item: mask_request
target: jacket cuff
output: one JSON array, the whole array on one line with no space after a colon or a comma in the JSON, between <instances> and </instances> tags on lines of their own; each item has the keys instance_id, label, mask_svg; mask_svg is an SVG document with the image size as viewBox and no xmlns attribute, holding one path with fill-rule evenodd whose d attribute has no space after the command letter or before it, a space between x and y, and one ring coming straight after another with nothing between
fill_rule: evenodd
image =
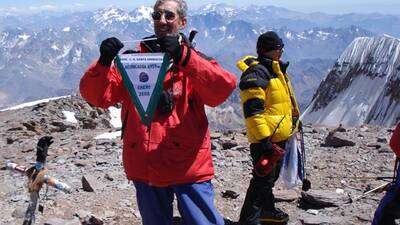
<instances>
[{"instance_id":1,"label":"jacket cuff","mask_svg":"<svg viewBox=\"0 0 400 225\"><path fill-rule=\"evenodd\" d=\"M106 66L102 65L99 61L95 61L97 62L94 62L89 70L90 71L91 71L90 75L91 77L95 77L99 76L103 74L107 74L109 71L111 67Z\"/></svg>"}]
</instances>

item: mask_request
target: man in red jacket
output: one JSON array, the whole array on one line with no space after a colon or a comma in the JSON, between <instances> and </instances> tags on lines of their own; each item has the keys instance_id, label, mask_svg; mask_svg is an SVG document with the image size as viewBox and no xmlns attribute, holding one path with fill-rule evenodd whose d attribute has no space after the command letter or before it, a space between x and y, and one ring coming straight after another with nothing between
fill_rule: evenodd
<instances>
[{"instance_id":1,"label":"man in red jacket","mask_svg":"<svg viewBox=\"0 0 400 225\"><path fill-rule=\"evenodd\" d=\"M133 181L136 189L137 201L144 225L171 225L173 214L172 203L175 195L177 199L179 211L185 224L194 225L225 224L215 207L213 187L210 181L214 176L214 171L211 153L210 138L207 118L205 112L205 105L213 107L217 106L226 100L236 86L236 79L234 75L221 68L215 60L206 57L191 46L189 42L179 31L185 27L187 22L186 18L187 6L185 0L157 0L152 15L156 40L148 40L140 43L140 52L166 52L172 59L163 84L163 93L159 101L152 123L148 127L142 124L138 113L116 67L112 62L114 58L124 45L116 38L110 38L103 41L100 47L100 57L98 61L89 67L80 82L80 93L90 103L98 107L107 108L118 103L122 103L121 118L123 122L122 134L123 140L123 160L125 172L128 179Z\"/></svg>"},{"instance_id":2,"label":"man in red jacket","mask_svg":"<svg viewBox=\"0 0 400 225\"><path fill-rule=\"evenodd\" d=\"M400 179L399 175L400 171L400 167L398 164L400 157L400 122L396 128L394 132L390 141L390 146L395 153L397 158L396 161L396 177L394 181L390 185L385 195L381 201L376 212L373 220L372 225L395 225L395 219L400 219Z\"/></svg>"}]
</instances>

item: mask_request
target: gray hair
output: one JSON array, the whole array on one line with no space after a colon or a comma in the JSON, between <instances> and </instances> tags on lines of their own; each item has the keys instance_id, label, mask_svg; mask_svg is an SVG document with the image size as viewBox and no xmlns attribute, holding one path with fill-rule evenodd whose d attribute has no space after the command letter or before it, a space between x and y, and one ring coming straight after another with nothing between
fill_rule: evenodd
<instances>
[{"instance_id":1,"label":"gray hair","mask_svg":"<svg viewBox=\"0 0 400 225\"><path fill-rule=\"evenodd\" d=\"M186 1L184 0L157 0L153 8L154 10L155 11L158 6L166 2L168 2L170 1L178 3L178 7L177 11L179 16L182 18L186 18L187 16L188 7Z\"/></svg>"}]
</instances>

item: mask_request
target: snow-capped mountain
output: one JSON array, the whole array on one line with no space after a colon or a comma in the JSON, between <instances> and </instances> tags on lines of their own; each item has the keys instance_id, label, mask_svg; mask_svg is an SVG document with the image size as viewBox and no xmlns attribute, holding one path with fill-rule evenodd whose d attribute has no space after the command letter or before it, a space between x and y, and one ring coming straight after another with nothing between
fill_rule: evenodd
<instances>
[{"instance_id":1,"label":"snow-capped mountain","mask_svg":"<svg viewBox=\"0 0 400 225\"><path fill-rule=\"evenodd\" d=\"M100 28L104 30L112 30L116 32L127 29L128 25L133 23L137 23L145 21L149 23L151 22L151 13L153 10L152 8L143 6L137 8L131 12L128 12L122 9L112 6L107 8L106 8L95 11L93 16L91 18L94 22L97 28Z\"/></svg>"},{"instance_id":2,"label":"snow-capped mountain","mask_svg":"<svg viewBox=\"0 0 400 225\"><path fill-rule=\"evenodd\" d=\"M151 16L152 11L153 13L153 9L150 7L141 6L141 7L136 8L134 11L130 12L131 18L132 18L132 22L138 22L142 20L145 20L152 21Z\"/></svg>"},{"instance_id":3,"label":"snow-capped mountain","mask_svg":"<svg viewBox=\"0 0 400 225\"><path fill-rule=\"evenodd\" d=\"M134 19L130 17L129 13L123 10L116 7L111 6L111 7L106 8L96 11L92 18L93 18L94 22L99 25L105 27L114 25L124 25L130 22Z\"/></svg>"},{"instance_id":4,"label":"snow-capped mountain","mask_svg":"<svg viewBox=\"0 0 400 225\"><path fill-rule=\"evenodd\" d=\"M222 3L212 3L205 5L198 9L195 13L199 14L204 15L212 13L222 15L228 18L235 16L239 13L239 11L237 7Z\"/></svg>"},{"instance_id":5,"label":"snow-capped mountain","mask_svg":"<svg viewBox=\"0 0 400 225\"><path fill-rule=\"evenodd\" d=\"M363 14L352 13L335 15L317 12L313 13L304 13L280 7L268 5L252 5L245 7L236 7L223 4L209 4L194 12L196 14L200 13L205 14L219 14L226 20L232 19L243 20L266 27L268 29L277 29L284 27L298 32L316 27L326 27L339 28L348 27L354 25L378 34L387 33L396 36L400 36L400 15L385 15L377 13Z\"/></svg>"},{"instance_id":6,"label":"snow-capped mountain","mask_svg":"<svg viewBox=\"0 0 400 225\"><path fill-rule=\"evenodd\" d=\"M354 40L339 58L332 69L319 87L310 106L308 107L303 116L304 121L312 123L335 126L339 124L354 126L360 125L364 123L389 126L394 125L400 118L400 40L395 38L385 36L376 38L361 37Z\"/></svg>"}]
</instances>

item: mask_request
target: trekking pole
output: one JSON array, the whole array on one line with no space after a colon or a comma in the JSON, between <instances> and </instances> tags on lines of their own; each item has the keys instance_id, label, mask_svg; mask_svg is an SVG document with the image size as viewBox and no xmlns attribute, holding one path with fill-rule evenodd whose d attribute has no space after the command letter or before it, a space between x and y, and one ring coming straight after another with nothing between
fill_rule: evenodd
<instances>
[{"instance_id":1,"label":"trekking pole","mask_svg":"<svg viewBox=\"0 0 400 225\"><path fill-rule=\"evenodd\" d=\"M301 138L301 139L302 159L303 163L302 169L303 175L304 176L302 182L302 190L306 192L311 189L311 184L310 180L307 179L306 166L306 154L304 140L304 133L301 121L300 120L299 126L299 130Z\"/></svg>"},{"instance_id":2,"label":"trekking pole","mask_svg":"<svg viewBox=\"0 0 400 225\"><path fill-rule=\"evenodd\" d=\"M383 184L373 189L366 192L359 196L354 198L355 199L349 199L351 200L350 203L354 202L363 198L367 196L372 193L377 192L379 193L383 191L386 187L392 183L393 182L390 182Z\"/></svg>"},{"instance_id":3,"label":"trekking pole","mask_svg":"<svg viewBox=\"0 0 400 225\"><path fill-rule=\"evenodd\" d=\"M359 176L360 177L354 176L342 176L344 177L338 176L328 176L325 178L334 179L343 179L360 180L386 180L393 179L393 177L391 176Z\"/></svg>"}]
</instances>

